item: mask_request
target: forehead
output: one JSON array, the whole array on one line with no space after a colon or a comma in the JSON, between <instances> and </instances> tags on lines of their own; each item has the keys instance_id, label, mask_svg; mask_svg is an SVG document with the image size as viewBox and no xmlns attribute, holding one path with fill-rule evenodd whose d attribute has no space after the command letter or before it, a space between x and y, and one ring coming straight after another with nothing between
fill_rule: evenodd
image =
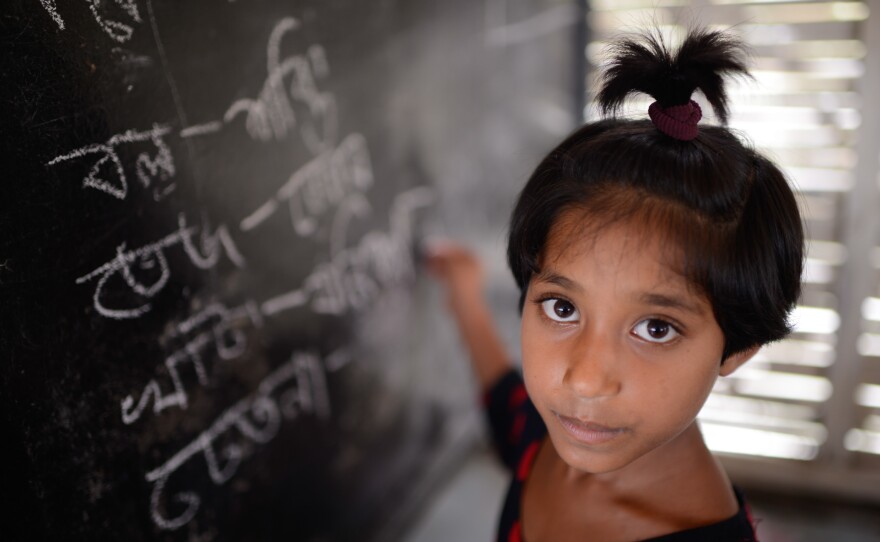
<instances>
[{"instance_id":1,"label":"forehead","mask_svg":"<svg viewBox=\"0 0 880 542\"><path fill-rule=\"evenodd\" d=\"M644 277L693 294L698 290L687 278L683 270L684 252L660 224L652 223L648 218L635 216L619 220L610 220L588 216L582 209L569 209L562 213L552 226L539 261L541 273L561 267L578 266L588 261L600 260L612 273L616 270L639 271Z\"/></svg>"}]
</instances>

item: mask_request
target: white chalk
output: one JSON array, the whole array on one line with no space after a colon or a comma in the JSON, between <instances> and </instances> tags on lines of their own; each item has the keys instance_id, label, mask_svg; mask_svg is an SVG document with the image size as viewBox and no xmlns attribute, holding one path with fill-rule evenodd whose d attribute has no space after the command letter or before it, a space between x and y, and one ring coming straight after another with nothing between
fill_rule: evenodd
<instances>
[{"instance_id":1,"label":"white chalk","mask_svg":"<svg viewBox=\"0 0 880 542\"><path fill-rule=\"evenodd\" d=\"M181 138L186 138L204 135L214 133L220 131L224 124L220 121L213 121L208 123L188 127L181 130L180 135Z\"/></svg>"},{"instance_id":2,"label":"white chalk","mask_svg":"<svg viewBox=\"0 0 880 542\"><path fill-rule=\"evenodd\" d=\"M307 352L294 352L289 361L265 377L254 392L234 404L221 414L209 427L160 466L146 473L145 480L153 485L150 501L150 511L153 522L162 530L176 530L190 522L196 515L201 503L200 495L191 491L179 493L168 499L185 505L184 510L171 517L163 508L163 495L165 486L170 477L193 457L201 453L205 460L211 481L216 485L222 485L234 476L244 456L242 447L227 435L234 427L242 437L256 444L265 445L272 441L278 433L283 418L291 419L303 413L310 413L321 419L326 419L330 412L329 394L321 361L315 354ZM221 466L214 445L222 435L223 448L219 456L227 462ZM282 406L281 399L273 397L277 393L289 400Z\"/></svg>"},{"instance_id":3,"label":"white chalk","mask_svg":"<svg viewBox=\"0 0 880 542\"><path fill-rule=\"evenodd\" d=\"M40 0L41 3L55 23L58 25L59 29L63 30L65 29L65 25L63 20L60 16L57 11L55 0Z\"/></svg>"}]
</instances>

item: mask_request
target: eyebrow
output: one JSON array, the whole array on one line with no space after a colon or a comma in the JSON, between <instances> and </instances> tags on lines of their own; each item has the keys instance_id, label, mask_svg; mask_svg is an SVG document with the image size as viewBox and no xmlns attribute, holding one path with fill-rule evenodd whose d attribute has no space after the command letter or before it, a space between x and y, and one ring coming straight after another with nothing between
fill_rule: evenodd
<instances>
[{"instance_id":1,"label":"eyebrow","mask_svg":"<svg viewBox=\"0 0 880 542\"><path fill-rule=\"evenodd\" d=\"M646 304L660 307L680 309L689 312L698 316L704 316L704 311L697 305L689 302L679 297L671 297L666 295L653 293L645 293L639 296L639 301Z\"/></svg>"},{"instance_id":2,"label":"eyebrow","mask_svg":"<svg viewBox=\"0 0 880 542\"><path fill-rule=\"evenodd\" d=\"M549 270L545 270L536 275L535 279L540 282L544 282L557 285L562 288L579 292L583 292L583 288L577 283L566 277Z\"/></svg>"},{"instance_id":3,"label":"eyebrow","mask_svg":"<svg viewBox=\"0 0 880 542\"><path fill-rule=\"evenodd\" d=\"M638 302L648 305L674 309L680 309L698 316L705 316L705 311L698 305L690 302L682 298L682 296L674 296L657 293L647 292L637 296ZM583 287L576 282L564 276L550 270L546 270L537 274L535 278L538 282L542 282L556 285L564 289L580 293L584 291Z\"/></svg>"}]
</instances>

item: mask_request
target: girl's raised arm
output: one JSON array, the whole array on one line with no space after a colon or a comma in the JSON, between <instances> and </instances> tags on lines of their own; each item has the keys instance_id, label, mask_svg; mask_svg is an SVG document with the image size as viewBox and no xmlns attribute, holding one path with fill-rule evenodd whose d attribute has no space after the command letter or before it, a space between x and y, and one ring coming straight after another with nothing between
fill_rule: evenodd
<instances>
[{"instance_id":1,"label":"girl's raised arm","mask_svg":"<svg viewBox=\"0 0 880 542\"><path fill-rule=\"evenodd\" d=\"M470 355L473 368L482 390L487 390L502 376L513 368L508 354L502 342L483 293L484 277L482 266L475 254L463 246L452 242L433 242L426 251L426 265L431 274L436 277L446 290L448 304L463 340Z\"/></svg>"}]
</instances>

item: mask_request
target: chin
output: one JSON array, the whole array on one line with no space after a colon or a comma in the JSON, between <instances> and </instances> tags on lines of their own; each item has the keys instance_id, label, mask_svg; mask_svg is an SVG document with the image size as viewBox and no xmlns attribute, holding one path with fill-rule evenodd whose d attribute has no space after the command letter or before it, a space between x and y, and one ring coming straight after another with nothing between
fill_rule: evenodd
<instances>
[{"instance_id":1,"label":"chin","mask_svg":"<svg viewBox=\"0 0 880 542\"><path fill-rule=\"evenodd\" d=\"M592 449L575 445L566 441L560 442L552 434L550 440L558 456L571 468L586 474L604 474L616 471L631 463L630 459L619 450L607 449Z\"/></svg>"}]
</instances>

